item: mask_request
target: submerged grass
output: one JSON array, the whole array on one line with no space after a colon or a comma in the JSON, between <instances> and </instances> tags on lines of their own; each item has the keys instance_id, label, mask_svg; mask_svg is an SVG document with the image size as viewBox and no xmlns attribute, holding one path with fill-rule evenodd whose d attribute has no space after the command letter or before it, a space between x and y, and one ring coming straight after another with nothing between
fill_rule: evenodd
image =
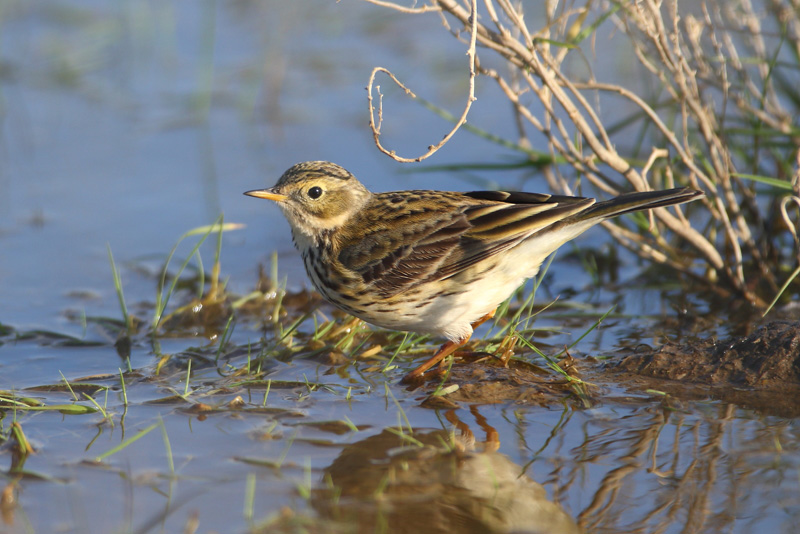
<instances>
[{"instance_id":1,"label":"submerged grass","mask_svg":"<svg viewBox=\"0 0 800 534\"><path fill-rule=\"evenodd\" d=\"M129 337L133 334L133 328L132 319L128 311L124 296L119 270L116 265L114 259L110 244L107 244L107 250L112 272L114 286L119 302L124 324Z\"/></svg>"},{"instance_id":2,"label":"submerged grass","mask_svg":"<svg viewBox=\"0 0 800 534\"><path fill-rule=\"evenodd\" d=\"M60 381L32 387L25 396L13 391L0 392L0 413L24 414L34 411L89 416L97 431L84 450L91 451L105 431L119 441L102 452L90 452L83 463L119 470L110 460L126 451L133 456L140 453L130 448L158 428L162 437L163 479L172 482L180 471L164 417L182 416L189 422L222 415L268 421L258 433L265 442L280 440L280 448L263 455L234 455L234 462L257 469L267 468L290 480L296 496L312 503L316 485L310 463L299 469L293 450L296 444L337 445L297 435L302 427L339 435L358 434L366 425L342 415L325 423L280 424L281 418L298 419L306 416L300 408L322 399L346 403L352 410L364 395L383 396L386 407L398 418L387 431L400 437L405 447L424 447L416 436L407 393L390 384L414 366L416 357L434 352L440 341L423 335L366 328L362 322L330 308L313 293L286 291L274 260L268 276L262 272L256 289L244 297L231 294L221 281L221 233L237 227L219 221L183 234L168 256L158 280L153 314L149 321L126 307L119 269L108 251L123 320L98 319L97 324L128 338L127 366L107 374L72 379L59 372ZM570 393L589 405L588 384L579 378L574 367L565 367L562 353L550 358L532 344L530 333L551 334L544 328L534 328L533 322L561 301L536 306L534 300L551 260L528 288L522 288L499 308L493 323L485 328L483 340L473 340L474 347L492 352L502 366L542 359L553 384L567 382ZM464 389L454 369L467 367L450 357L442 374L424 396L452 409L450 398ZM257 528L254 506L256 477L246 475L243 518L251 528ZM174 275L167 272L178 245L191 236L199 236ZM217 236L212 270L205 276L200 245L215 231ZM166 338L191 340L193 346L162 352L160 342ZM9 431L20 448L25 446L24 420L16 421ZM12 332L19 339L52 341L60 338L41 331L35 335ZM145 383L157 386L158 394L140 395ZM589 326L586 335L611 313L611 309ZM132 366L145 352L151 356L144 365ZM591 315L582 310L573 316L585 322ZM192 260L197 267L189 280L186 273ZM155 415L140 416L146 408L155 409ZM171 487L157 490L170 496ZM259 341L249 338L259 331ZM213 314L203 312L214 305ZM297 370L287 366L294 360Z\"/></svg>"},{"instance_id":3,"label":"submerged grass","mask_svg":"<svg viewBox=\"0 0 800 534\"><path fill-rule=\"evenodd\" d=\"M119 270L109 249L109 259L122 316L123 334L134 348L149 340L156 359L152 368L143 371L173 382L168 387L172 395L157 402L188 402L189 396L213 394L220 386L208 385L207 369L216 369L221 387L264 388L263 398L259 392L259 405L266 408L271 390L279 387L304 387L297 400L305 399L319 390L322 383L304 376L298 381L274 380L268 376L279 362L288 362L295 358L312 359L366 385L366 391L372 390L371 374L397 378L413 367L415 356L434 352L439 342L425 335L365 328L361 321L332 310L316 295L303 292L297 294L285 291L285 279L279 282L277 261L273 255L269 277L262 272L257 289L243 297L229 294L221 281L222 234L242 226L224 222L221 215L213 224L189 230L180 237L168 255L158 280L153 314L146 337L131 339L137 325L149 324L127 309ZM486 329L480 345L504 366L513 361L542 359L552 372L576 384L584 384L574 373L567 373L556 363L566 352L598 326L614 309L607 311L565 350L550 358L529 340L533 331L546 335L548 328L532 329L535 318L555 305L558 299L537 308L533 301L552 261L551 256L529 288L522 288L499 307L490 328ZM71 382L61 373L62 384L43 385L33 390L52 392L64 391L71 396L73 404L44 402L11 394L0 394L0 409L51 410L74 414L98 413L113 427L116 415L107 409L110 386L83 381ZM176 353L161 352L159 337L206 335L206 344ZM432 397L444 397L459 390L459 384L449 382L454 361L451 357L432 392ZM212 269L209 276L204 275L201 246L213 232L217 236ZM192 236L199 236L174 274L169 274L169 267L180 244ZM128 382L121 368L110 380L118 384L123 408L129 406ZM265 333L260 342L237 342L237 324L252 333L254 326ZM365 386L352 383L342 387L341 392L348 401ZM386 395L397 407L403 423L410 429L410 423L387 383ZM181 283L192 258L196 264L196 272L189 283ZM102 389L107 399L101 404L93 396ZM170 311L169 305L177 296L183 301ZM113 320L102 319L103 325L115 327ZM322 388L338 393L339 386ZM32 334L16 332L18 339ZM130 358L126 358L129 374L132 370ZM588 315L580 313L572 316L587 319ZM212 306L213 313L205 313Z\"/></svg>"},{"instance_id":4,"label":"submerged grass","mask_svg":"<svg viewBox=\"0 0 800 534\"><path fill-rule=\"evenodd\" d=\"M160 420L156 423L152 424L133 435L132 437L125 439L117 445L102 453L94 458L94 461L99 463L103 461L134 443L156 429L163 425L163 421Z\"/></svg>"},{"instance_id":5,"label":"submerged grass","mask_svg":"<svg viewBox=\"0 0 800 534\"><path fill-rule=\"evenodd\" d=\"M240 223L225 223L222 214L218 219L211 225L195 228L182 235L169 253L162 272L156 294L156 301L154 314L151 325L153 332L157 331L164 318L164 314L170 299L175 291L177 283L193 257L197 259L199 278L197 298L204 303L214 303L220 300L220 293L222 289L219 282L220 258L223 232L239 229L243 227ZM217 231L217 247L208 290L204 298L202 294L205 284L205 274L199 249L213 231ZM178 270L172 277L172 282L165 293L166 282L169 275L169 265L179 246L185 239L197 235L201 236L195 244L180 266ZM186 309L182 308L175 313Z\"/></svg>"}]
</instances>

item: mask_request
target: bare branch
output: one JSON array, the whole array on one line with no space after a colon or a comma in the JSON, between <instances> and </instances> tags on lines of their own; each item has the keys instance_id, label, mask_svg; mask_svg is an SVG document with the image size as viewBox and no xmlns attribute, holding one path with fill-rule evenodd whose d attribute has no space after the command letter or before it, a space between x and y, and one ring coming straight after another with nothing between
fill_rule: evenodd
<instances>
[{"instance_id":1,"label":"bare branch","mask_svg":"<svg viewBox=\"0 0 800 534\"><path fill-rule=\"evenodd\" d=\"M418 157L410 158L398 156L394 150L390 150L384 147L380 140L380 124L382 120L382 97L379 109L379 119L377 127L375 120L375 111L372 96L375 77L378 72L382 72L386 74L412 98L417 97L387 69L380 67L373 69L367 86L368 96L368 103L370 118L369 122L376 145L381 152L400 162L419 162L431 156L447 143L466 121L468 114L475 99L475 80L477 69L477 58L476 51L477 29L478 25L476 0L471 0L470 31L470 38L469 47L466 54L469 60L468 96L462 114L453 127L443 138L439 143L429 146L427 152Z\"/></svg>"},{"instance_id":2,"label":"bare branch","mask_svg":"<svg viewBox=\"0 0 800 534\"><path fill-rule=\"evenodd\" d=\"M364 0L367 2L382 7L391 9L408 14L417 14L440 11L440 7L433 5L429 5L427 4L420 7L413 7L403 6L394 2L379 0Z\"/></svg>"}]
</instances>

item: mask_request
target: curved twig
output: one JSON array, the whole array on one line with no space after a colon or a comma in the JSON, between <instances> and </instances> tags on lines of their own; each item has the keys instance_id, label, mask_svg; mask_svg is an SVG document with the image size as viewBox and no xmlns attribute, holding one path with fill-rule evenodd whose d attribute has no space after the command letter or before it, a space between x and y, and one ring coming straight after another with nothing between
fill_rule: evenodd
<instances>
[{"instance_id":1,"label":"curved twig","mask_svg":"<svg viewBox=\"0 0 800 534\"><path fill-rule=\"evenodd\" d=\"M477 0L471 0L470 22L470 37L469 46L466 54L469 59L469 78L468 83L469 87L467 100L460 117L452 128L442 139L439 143L429 146L426 153L414 158L399 157L394 150L390 150L384 147L380 139L380 128L382 121L383 110L382 103L382 94L379 99L377 125L375 118L375 107L373 103L373 88L377 73L382 72L386 74L412 98L416 98L413 92L409 89L392 73L387 69L380 67L374 68L370 76L367 88L369 113L369 123L376 145L380 151L399 162L419 162L431 156L447 143L466 121L469 112L473 103L476 99L475 94L475 80L477 69L476 65L477 61L476 51L477 33ZM367 1L381 5L385 3L374 0ZM402 6L393 5L394 9ZM380 96L379 85L377 88Z\"/></svg>"}]
</instances>

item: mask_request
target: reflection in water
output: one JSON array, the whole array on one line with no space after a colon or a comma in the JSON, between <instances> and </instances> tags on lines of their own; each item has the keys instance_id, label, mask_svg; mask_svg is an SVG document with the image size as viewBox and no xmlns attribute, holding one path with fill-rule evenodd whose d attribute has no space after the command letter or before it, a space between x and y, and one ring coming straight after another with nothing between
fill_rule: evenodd
<instances>
[{"instance_id":1,"label":"reflection in water","mask_svg":"<svg viewBox=\"0 0 800 534\"><path fill-rule=\"evenodd\" d=\"M358 525L358 532L429 533L490 533L513 532L560 534L581 532L579 528L560 506L550 501L544 488L522 473L522 468L511 461L508 457L493 450L497 441L489 434L484 452L473 451L471 431L458 436L440 430L410 432L392 429L387 430L348 446L325 471L324 482L330 488L315 493L312 503L317 512L325 518Z\"/></svg>"}]
</instances>

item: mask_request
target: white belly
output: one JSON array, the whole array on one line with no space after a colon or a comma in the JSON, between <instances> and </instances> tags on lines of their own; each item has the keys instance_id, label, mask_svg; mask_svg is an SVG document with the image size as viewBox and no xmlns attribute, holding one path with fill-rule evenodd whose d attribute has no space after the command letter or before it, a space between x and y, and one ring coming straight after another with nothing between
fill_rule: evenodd
<instances>
[{"instance_id":1,"label":"white belly","mask_svg":"<svg viewBox=\"0 0 800 534\"><path fill-rule=\"evenodd\" d=\"M492 312L504 301L526 280L536 275L543 261L563 243L577 236L593 224L567 227L558 232L547 232L541 236L535 234L515 247L483 261L467 270L439 283L438 294L429 296L430 287L425 288L424 293L418 287L363 307L349 301L346 305L322 291L324 296L348 312L370 323L383 328L431 334L455 341L467 339L473 334L471 324ZM314 284L320 289L318 280L313 271L308 270ZM430 298L427 302L420 298L423 294Z\"/></svg>"}]
</instances>

